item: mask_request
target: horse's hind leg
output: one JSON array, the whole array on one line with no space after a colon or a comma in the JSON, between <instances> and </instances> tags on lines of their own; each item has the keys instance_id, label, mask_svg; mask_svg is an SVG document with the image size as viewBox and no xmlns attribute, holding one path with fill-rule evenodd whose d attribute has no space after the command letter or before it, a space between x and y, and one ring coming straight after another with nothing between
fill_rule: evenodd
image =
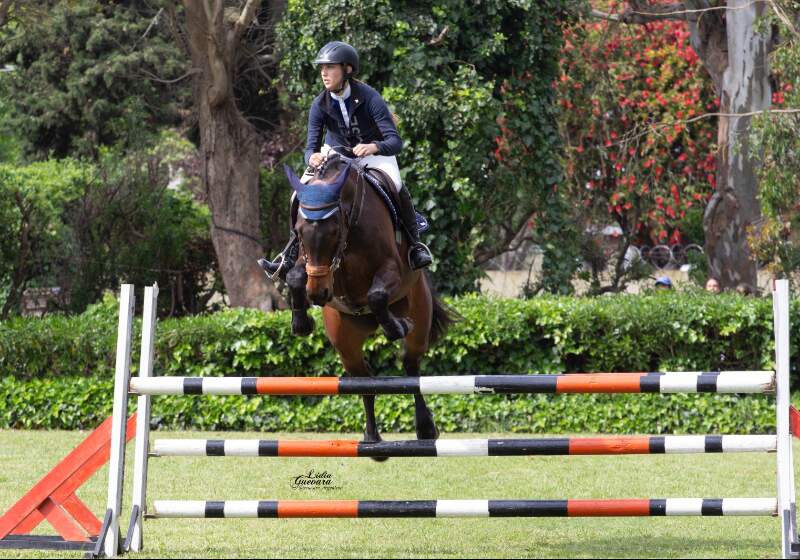
<instances>
[{"instance_id":1,"label":"horse's hind leg","mask_svg":"<svg viewBox=\"0 0 800 560\"><path fill-rule=\"evenodd\" d=\"M423 274L412 289L409 295L409 314L416 327L405 337L405 349L403 359L403 364L406 375L418 377L420 373L420 363L429 346L429 336L432 320L432 303L431 294ZM420 394L415 394L415 413L416 431L418 439L437 439L439 435L433 416L425 401L424 396Z\"/></svg>"},{"instance_id":2,"label":"horse's hind leg","mask_svg":"<svg viewBox=\"0 0 800 560\"><path fill-rule=\"evenodd\" d=\"M343 315L331 307L325 306L322 311L327 335L339 354L344 368L349 375L362 377L373 376L372 369L364 358L363 349L363 344L368 337L375 330L376 325L367 326L363 321ZM379 434L374 409L375 395L362 395L365 410L366 422L364 436L364 442L378 442L382 440Z\"/></svg>"},{"instance_id":3,"label":"horse's hind leg","mask_svg":"<svg viewBox=\"0 0 800 560\"><path fill-rule=\"evenodd\" d=\"M418 439L437 439L439 435L439 431L435 424L433 416L422 394L414 394L415 406L415 415L416 433ZM403 359L403 364L406 375L418 377L421 354L406 349Z\"/></svg>"}]
</instances>

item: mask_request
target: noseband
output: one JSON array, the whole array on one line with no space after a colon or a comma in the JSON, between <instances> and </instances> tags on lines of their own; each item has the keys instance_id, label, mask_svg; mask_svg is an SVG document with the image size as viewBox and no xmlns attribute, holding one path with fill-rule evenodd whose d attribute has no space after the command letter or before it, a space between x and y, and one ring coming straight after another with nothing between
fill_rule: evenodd
<instances>
[{"instance_id":1,"label":"noseband","mask_svg":"<svg viewBox=\"0 0 800 560\"><path fill-rule=\"evenodd\" d=\"M306 263L306 269L307 275L311 277L324 277L331 273L334 265L313 265Z\"/></svg>"}]
</instances>

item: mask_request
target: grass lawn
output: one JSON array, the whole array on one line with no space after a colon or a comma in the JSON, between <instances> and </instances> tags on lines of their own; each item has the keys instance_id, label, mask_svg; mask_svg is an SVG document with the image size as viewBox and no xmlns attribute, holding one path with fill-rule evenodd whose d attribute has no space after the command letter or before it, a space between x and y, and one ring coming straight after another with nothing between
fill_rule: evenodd
<instances>
[{"instance_id":1,"label":"grass lawn","mask_svg":"<svg viewBox=\"0 0 800 560\"><path fill-rule=\"evenodd\" d=\"M393 458L382 464L365 458L160 458L150 460L149 504L154 499L559 499L571 498L772 497L776 494L774 454L717 454L701 455L587 457ZM346 557L498 557L708 558L723 557L772 558L780 556L780 526L776 517L674 518L625 518L359 519L149 520L145 522L145 552L132 557ZM0 511L4 511L85 437L86 433L53 431L0 431ZM154 432L152 438L340 438L360 436L336 434L282 434L183 432ZM106 503L107 469L103 469L78 492L81 497L100 518ZM291 479L312 469L331 474L335 489L292 489ZM54 557L79 558L82 554L27 551L0 551L1 558ZM122 524L127 530L134 446L128 445L126 494ZM539 437L520 434L460 434L446 437ZM38 532L52 533L45 522Z\"/></svg>"}]
</instances>

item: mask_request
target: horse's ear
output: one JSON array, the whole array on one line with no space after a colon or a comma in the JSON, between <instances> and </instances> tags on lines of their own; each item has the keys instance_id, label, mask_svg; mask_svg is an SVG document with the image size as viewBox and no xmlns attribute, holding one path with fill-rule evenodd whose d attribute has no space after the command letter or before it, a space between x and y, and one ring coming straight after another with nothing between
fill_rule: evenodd
<instances>
[{"instance_id":1,"label":"horse's ear","mask_svg":"<svg viewBox=\"0 0 800 560\"><path fill-rule=\"evenodd\" d=\"M345 183L348 176L351 165L349 161L342 169L342 170L335 180L329 184L327 186L334 195L338 197Z\"/></svg>"},{"instance_id":2,"label":"horse's ear","mask_svg":"<svg viewBox=\"0 0 800 560\"><path fill-rule=\"evenodd\" d=\"M307 186L301 182L300 178L296 175L292 169L288 164L284 164L284 169L293 190L300 194Z\"/></svg>"}]
</instances>

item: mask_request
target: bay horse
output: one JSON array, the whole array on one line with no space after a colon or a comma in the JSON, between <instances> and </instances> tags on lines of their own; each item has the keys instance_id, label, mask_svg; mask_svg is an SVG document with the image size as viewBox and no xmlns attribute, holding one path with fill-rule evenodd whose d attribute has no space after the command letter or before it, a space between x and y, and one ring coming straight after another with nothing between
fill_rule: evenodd
<instances>
[{"instance_id":1,"label":"bay horse","mask_svg":"<svg viewBox=\"0 0 800 560\"><path fill-rule=\"evenodd\" d=\"M373 376L372 369L364 357L363 344L380 326L389 341L404 339L403 368L407 376L420 376L420 360L431 345L441 337L457 316L440 302L432 291L427 275L421 270L412 271L407 261L408 245L404 235L398 245L393 219L386 204L364 176L365 169L358 159L332 152L308 184L303 184L289 167L284 167L299 204L299 210L294 227L300 241L300 253L295 265L287 274L286 279L290 294L293 334L309 335L314 329L314 321L307 313L309 302L323 307L322 314L327 337L335 348L347 373L352 376ZM420 439L438 439L439 432L422 394L414 394L416 435ZM381 442L374 410L375 395L363 395L366 418L364 442Z\"/></svg>"}]
</instances>

